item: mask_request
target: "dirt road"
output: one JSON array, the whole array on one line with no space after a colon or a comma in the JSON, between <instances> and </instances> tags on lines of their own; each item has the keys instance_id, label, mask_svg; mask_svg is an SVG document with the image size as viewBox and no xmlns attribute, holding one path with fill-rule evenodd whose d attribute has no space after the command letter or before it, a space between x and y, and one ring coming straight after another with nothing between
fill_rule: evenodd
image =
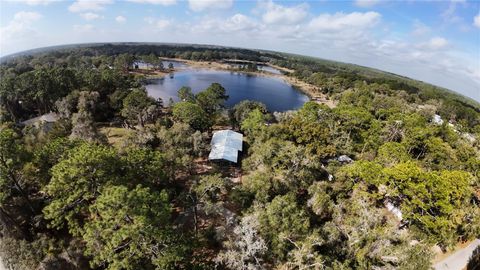
<instances>
[{"instance_id":1,"label":"dirt road","mask_svg":"<svg viewBox=\"0 0 480 270\"><path fill-rule=\"evenodd\" d=\"M434 265L434 270L461 270L465 268L468 263L469 259L472 254L474 249L478 246L480 246L480 239L476 239L466 247L459 250L454 253L448 257L439 262Z\"/></svg>"}]
</instances>

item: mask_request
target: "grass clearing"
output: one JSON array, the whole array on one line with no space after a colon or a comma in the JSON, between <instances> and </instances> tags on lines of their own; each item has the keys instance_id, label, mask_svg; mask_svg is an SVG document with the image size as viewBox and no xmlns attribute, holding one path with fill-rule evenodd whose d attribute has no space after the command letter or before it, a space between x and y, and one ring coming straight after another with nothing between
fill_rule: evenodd
<instances>
[{"instance_id":1,"label":"grass clearing","mask_svg":"<svg viewBox=\"0 0 480 270\"><path fill-rule=\"evenodd\" d=\"M118 149L122 148L122 143L132 132L132 130L120 127L100 127L100 132L106 136L109 144L113 146Z\"/></svg>"}]
</instances>

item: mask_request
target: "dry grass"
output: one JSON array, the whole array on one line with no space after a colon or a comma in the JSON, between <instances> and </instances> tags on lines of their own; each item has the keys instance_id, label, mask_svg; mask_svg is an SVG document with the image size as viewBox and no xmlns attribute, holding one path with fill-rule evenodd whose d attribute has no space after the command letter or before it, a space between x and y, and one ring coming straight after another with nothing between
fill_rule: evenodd
<instances>
[{"instance_id":1,"label":"dry grass","mask_svg":"<svg viewBox=\"0 0 480 270\"><path fill-rule=\"evenodd\" d=\"M288 83L292 85L306 94L314 101L320 104L324 104L328 106L330 108L334 108L338 105L337 104L334 100L328 99L328 98L325 94L321 93L320 89L318 87L300 80L296 78L289 76L281 75L282 79Z\"/></svg>"},{"instance_id":2,"label":"dry grass","mask_svg":"<svg viewBox=\"0 0 480 270\"><path fill-rule=\"evenodd\" d=\"M117 127L100 127L100 132L106 136L109 144L113 146L118 149L122 148L122 144L126 137L127 137L133 132L130 130L125 128Z\"/></svg>"}]
</instances>

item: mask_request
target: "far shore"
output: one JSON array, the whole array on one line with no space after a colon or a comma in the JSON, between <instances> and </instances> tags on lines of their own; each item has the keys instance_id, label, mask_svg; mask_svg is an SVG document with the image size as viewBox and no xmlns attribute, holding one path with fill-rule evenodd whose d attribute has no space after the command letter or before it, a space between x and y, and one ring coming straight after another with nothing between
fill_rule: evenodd
<instances>
[{"instance_id":1,"label":"far shore","mask_svg":"<svg viewBox=\"0 0 480 270\"><path fill-rule=\"evenodd\" d=\"M292 76L289 76L285 74L276 74L268 72L262 71L247 71L234 69L233 70L229 64L222 63L214 61L206 62L208 61L197 61L175 58L162 57L159 59L166 61L173 61L185 63L187 65L191 68L198 69L209 69L216 70L231 71L254 75L258 76L262 76L276 78L281 79L287 83L298 89L300 91L308 96L311 100L321 104L324 104L333 109L337 105L335 101L327 98L327 96L320 92L317 86L308 83L300 80ZM267 63L264 64L276 69L280 70L286 73L292 73L292 70ZM182 69L176 69L172 72L176 72ZM162 72L163 76L168 75L168 73L163 73Z\"/></svg>"}]
</instances>

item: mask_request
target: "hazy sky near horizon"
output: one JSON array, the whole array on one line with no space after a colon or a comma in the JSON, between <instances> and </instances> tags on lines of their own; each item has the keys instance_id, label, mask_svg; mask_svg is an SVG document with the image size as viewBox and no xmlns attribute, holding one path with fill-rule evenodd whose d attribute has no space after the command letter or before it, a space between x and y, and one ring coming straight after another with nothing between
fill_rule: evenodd
<instances>
[{"instance_id":1,"label":"hazy sky near horizon","mask_svg":"<svg viewBox=\"0 0 480 270\"><path fill-rule=\"evenodd\" d=\"M458 0L432 1L424 0L392 1L370 0L342 1L280 1L200 0L194 1L164 0L0 0L0 56L38 47L64 44L98 42L169 42L210 44L282 51L313 56L372 67L443 86L480 101L480 1Z\"/></svg>"}]
</instances>

